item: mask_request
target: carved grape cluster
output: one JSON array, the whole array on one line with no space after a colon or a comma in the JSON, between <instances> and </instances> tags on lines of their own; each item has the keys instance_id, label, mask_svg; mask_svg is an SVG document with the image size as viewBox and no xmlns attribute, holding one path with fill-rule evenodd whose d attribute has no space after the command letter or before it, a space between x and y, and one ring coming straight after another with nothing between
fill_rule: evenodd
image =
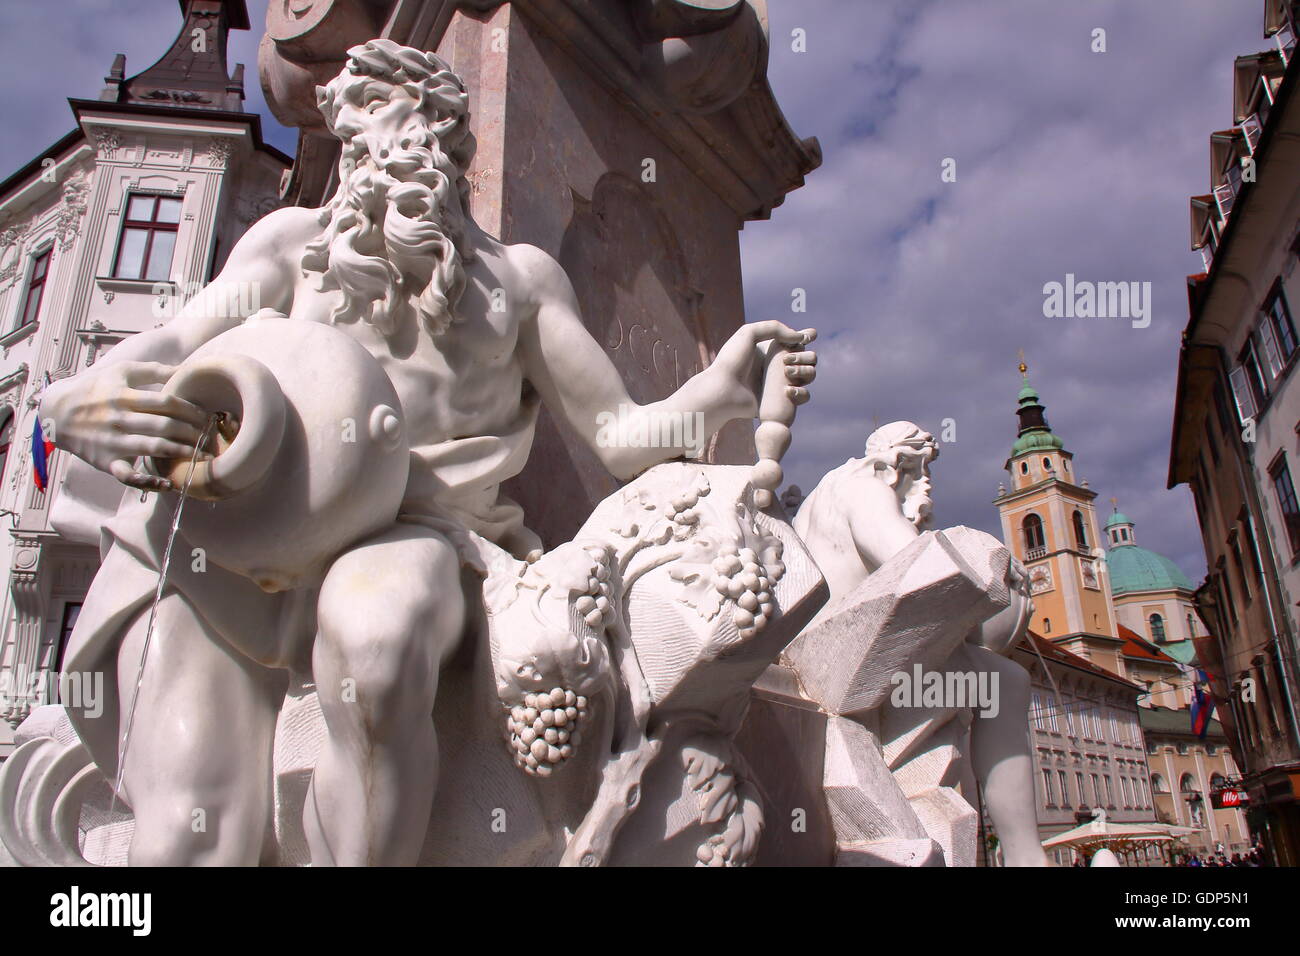
<instances>
[{"instance_id":1,"label":"carved grape cluster","mask_svg":"<svg viewBox=\"0 0 1300 956\"><path fill-rule=\"evenodd\" d=\"M708 495L711 490L706 478L701 474L692 487L671 498L664 508L664 514L672 523L674 540L683 540L694 531L700 520L700 516L697 506L701 498Z\"/></svg>"},{"instance_id":2,"label":"carved grape cluster","mask_svg":"<svg viewBox=\"0 0 1300 956\"><path fill-rule=\"evenodd\" d=\"M758 633L773 615L772 581L752 548L741 548L728 553L721 554L713 560L713 584L716 591L725 598L729 598L737 604L732 613L732 620L742 638L747 639ZM779 578L779 572L773 576Z\"/></svg>"},{"instance_id":3,"label":"carved grape cluster","mask_svg":"<svg viewBox=\"0 0 1300 956\"><path fill-rule=\"evenodd\" d=\"M696 852L697 860L697 866L720 867L726 867L735 865L730 858L730 848L723 834L715 834L699 845Z\"/></svg>"},{"instance_id":4,"label":"carved grape cluster","mask_svg":"<svg viewBox=\"0 0 1300 956\"><path fill-rule=\"evenodd\" d=\"M596 630L603 630L611 620L614 604L611 581L610 556L603 547L590 547L585 551L592 560L592 567L587 584L587 591L576 599L575 608L584 618L586 624Z\"/></svg>"},{"instance_id":5,"label":"carved grape cluster","mask_svg":"<svg viewBox=\"0 0 1300 956\"><path fill-rule=\"evenodd\" d=\"M581 729L587 717L587 698L558 687L548 692L526 694L522 703L513 707L507 719L507 727L517 766L533 775L548 776L564 761L572 756L581 738Z\"/></svg>"}]
</instances>

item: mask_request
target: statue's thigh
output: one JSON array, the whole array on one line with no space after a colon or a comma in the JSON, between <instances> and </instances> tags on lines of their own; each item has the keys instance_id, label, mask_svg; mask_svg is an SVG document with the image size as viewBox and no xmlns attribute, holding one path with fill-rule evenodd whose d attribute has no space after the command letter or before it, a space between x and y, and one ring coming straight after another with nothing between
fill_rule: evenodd
<instances>
[{"instance_id":1,"label":"statue's thigh","mask_svg":"<svg viewBox=\"0 0 1300 956\"><path fill-rule=\"evenodd\" d=\"M401 523L359 544L334 561L321 587L318 605L318 634L314 660L317 679L340 675L376 685L377 691L436 680L438 666L454 649L464 626L465 600L460 581L460 563L454 547L438 532L420 525Z\"/></svg>"},{"instance_id":2,"label":"statue's thigh","mask_svg":"<svg viewBox=\"0 0 1300 956\"><path fill-rule=\"evenodd\" d=\"M186 793L197 801L226 799L256 804L269 779L276 717L284 686L283 674L257 664L231 648L182 595L171 593L160 602L132 718L128 717L138 677L148 618L147 608L128 627L119 655L118 672L122 728L131 723L126 765L127 790L134 780L147 781L148 794L164 799ZM151 798L136 792L136 800Z\"/></svg>"}]
</instances>

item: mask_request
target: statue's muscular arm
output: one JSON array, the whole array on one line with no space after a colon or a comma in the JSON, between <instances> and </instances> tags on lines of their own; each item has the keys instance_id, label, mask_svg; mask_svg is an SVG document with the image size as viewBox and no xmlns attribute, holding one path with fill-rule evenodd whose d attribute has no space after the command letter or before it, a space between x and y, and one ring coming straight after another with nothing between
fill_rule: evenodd
<instances>
[{"instance_id":1,"label":"statue's muscular arm","mask_svg":"<svg viewBox=\"0 0 1300 956\"><path fill-rule=\"evenodd\" d=\"M550 256L533 246L509 246L512 262L519 271L530 302L520 329L520 345L525 373L553 414L568 421L614 475L625 480L659 462L693 452L686 447L638 447L621 440L598 442L600 412L617 413L622 405L631 413L616 419L630 430L637 427L637 416L649 418L652 424L662 415L703 415L703 435L711 435L732 419L755 417L758 407L757 393L761 385L761 344L772 339L784 346L801 346L812 340L811 330L796 331L777 321L758 322L740 327L718 353L713 363L663 400L642 406L633 403L612 361L583 325L574 291L563 269ZM815 376L815 356L810 352L794 352L785 365L788 397L798 405L808 400L807 386Z\"/></svg>"},{"instance_id":2,"label":"statue's muscular arm","mask_svg":"<svg viewBox=\"0 0 1300 956\"><path fill-rule=\"evenodd\" d=\"M54 383L42 396L41 416L53 423L55 444L129 485L144 488L163 488L167 481L135 470L134 460L140 456L191 457L207 419L203 412L192 404L153 390L168 379L175 366L206 342L243 321L251 313L243 304L256 300L260 307L289 312L297 275L291 253L320 228L314 211L295 208L276 211L255 224L234 247L222 272L163 327L135 334L118 345L93 367L80 374ZM251 286L256 295L230 293Z\"/></svg>"},{"instance_id":3,"label":"statue's muscular arm","mask_svg":"<svg viewBox=\"0 0 1300 956\"><path fill-rule=\"evenodd\" d=\"M850 531L857 550L868 570L873 572L909 545L919 534L915 525L904 516L897 494L891 486L883 480L868 478L854 483L853 489L858 501L849 510Z\"/></svg>"}]
</instances>

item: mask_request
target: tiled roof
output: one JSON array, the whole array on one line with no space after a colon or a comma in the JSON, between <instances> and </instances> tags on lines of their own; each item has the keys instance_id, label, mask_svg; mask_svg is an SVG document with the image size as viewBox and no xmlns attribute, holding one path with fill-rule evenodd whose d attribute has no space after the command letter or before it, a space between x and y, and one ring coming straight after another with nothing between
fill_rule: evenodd
<instances>
[{"instance_id":1,"label":"tiled roof","mask_svg":"<svg viewBox=\"0 0 1300 956\"><path fill-rule=\"evenodd\" d=\"M1020 646L1032 655L1036 649L1043 659L1073 667L1120 684L1135 691L1140 691L1142 688L1102 667L1055 644L1032 631L1027 631L1025 638L1021 641Z\"/></svg>"},{"instance_id":2,"label":"tiled roof","mask_svg":"<svg viewBox=\"0 0 1300 956\"><path fill-rule=\"evenodd\" d=\"M1156 661L1174 666L1178 662L1165 653L1157 646L1123 625L1119 625L1118 629L1119 635L1124 641L1122 652L1124 656Z\"/></svg>"}]
</instances>

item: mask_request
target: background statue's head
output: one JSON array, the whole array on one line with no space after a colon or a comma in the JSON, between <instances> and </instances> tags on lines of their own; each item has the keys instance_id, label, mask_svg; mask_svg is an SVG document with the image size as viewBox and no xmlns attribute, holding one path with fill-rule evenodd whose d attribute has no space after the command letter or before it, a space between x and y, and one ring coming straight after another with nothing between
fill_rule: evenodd
<instances>
[{"instance_id":1,"label":"background statue's head","mask_svg":"<svg viewBox=\"0 0 1300 956\"><path fill-rule=\"evenodd\" d=\"M414 312L435 335L447 330L465 285L464 262L473 257L466 238L468 191L465 175L476 149L469 127L468 95L460 78L437 56L381 38L349 49L347 66L325 86L317 88L317 101L328 128L342 141L336 194L322 211L322 234L308 245L302 262L303 270L322 274L321 289L342 291L343 300L333 313L334 321L368 320L385 334L394 334Z\"/></svg>"},{"instance_id":2,"label":"background statue's head","mask_svg":"<svg viewBox=\"0 0 1300 956\"><path fill-rule=\"evenodd\" d=\"M867 440L863 465L873 471L874 475L894 488L905 516L919 527L924 527L930 517L932 506L929 465L939 454L938 446L932 435L911 422L898 421L877 428Z\"/></svg>"}]
</instances>

